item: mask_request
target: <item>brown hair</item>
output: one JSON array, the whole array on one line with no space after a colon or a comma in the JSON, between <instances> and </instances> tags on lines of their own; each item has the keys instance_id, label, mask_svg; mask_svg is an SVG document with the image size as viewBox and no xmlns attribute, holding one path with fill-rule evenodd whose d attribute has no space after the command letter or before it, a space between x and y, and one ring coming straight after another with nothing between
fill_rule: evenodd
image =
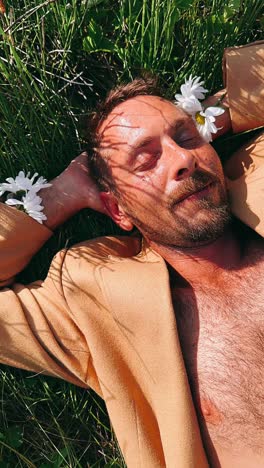
<instances>
[{"instance_id":1,"label":"brown hair","mask_svg":"<svg viewBox=\"0 0 264 468\"><path fill-rule=\"evenodd\" d=\"M103 122L116 106L127 100L140 95L148 95L163 96L164 94L159 87L157 78L152 76L145 76L147 77L134 79L132 82L126 84L122 84L111 90L105 99L98 104L96 109L91 115L88 122L88 143L89 165L92 177L93 177L101 191L106 191L110 190L116 192L115 184L107 164L107 160L100 155L100 149L101 139L98 132Z\"/></svg>"}]
</instances>

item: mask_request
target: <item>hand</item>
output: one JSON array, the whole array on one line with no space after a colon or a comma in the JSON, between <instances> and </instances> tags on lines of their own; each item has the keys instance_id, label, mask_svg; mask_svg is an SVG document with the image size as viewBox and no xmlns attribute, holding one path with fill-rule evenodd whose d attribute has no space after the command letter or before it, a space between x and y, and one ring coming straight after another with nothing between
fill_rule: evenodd
<instances>
[{"instance_id":1,"label":"hand","mask_svg":"<svg viewBox=\"0 0 264 468\"><path fill-rule=\"evenodd\" d=\"M228 98L226 94L225 96L226 91L224 88L213 95L206 98L203 102L203 107L207 107L214 106L218 105L220 100L223 95L225 95L223 99L220 104L224 109L225 107L225 112L221 115L217 117L216 118L215 126L220 129L219 130L216 134L212 134L212 138L214 139L225 133L231 129L231 120L229 110Z\"/></svg>"},{"instance_id":2,"label":"hand","mask_svg":"<svg viewBox=\"0 0 264 468\"><path fill-rule=\"evenodd\" d=\"M67 197L73 206L78 211L84 208L89 208L106 214L105 208L100 198L100 193L95 183L91 177L89 172L88 161L88 156L86 152L82 152L79 156L72 160L68 167L53 181Z\"/></svg>"},{"instance_id":3,"label":"hand","mask_svg":"<svg viewBox=\"0 0 264 468\"><path fill-rule=\"evenodd\" d=\"M89 174L88 161L87 153L83 152L71 162L67 168L57 177L51 181L52 185L50 188L41 190L38 194L42 197L42 201L44 208L44 214L48 217L44 224L50 229L54 229L83 208L91 208L102 213L106 214L105 208L101 200L99 191Z\"/></svg>"}]
</instances>

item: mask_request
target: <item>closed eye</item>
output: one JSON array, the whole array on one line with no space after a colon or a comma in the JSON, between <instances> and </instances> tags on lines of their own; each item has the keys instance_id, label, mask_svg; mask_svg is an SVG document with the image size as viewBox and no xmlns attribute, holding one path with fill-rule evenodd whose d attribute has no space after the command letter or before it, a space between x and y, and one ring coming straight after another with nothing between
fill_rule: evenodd
<instances>
[{"instance_id":1,"label":"closed eye","mask_svg":"<svg viewBox=\"0 0 264 468\"><path fill-rule=\"evenodd\" d=\"M160 151L154 153L150 152L146 152L139 154L137 158L137 162L136 166L134 170L137 172L140 172L149 170L153 169L156 165L159 158L160 158L161 153Z\"/></svg>"},{"instance_id":2,"label":"closed eye","mask_svg":"<svg viewBox=\"0 0 264 468\"><path fill-rule=\"evenodd\" d=\"M198 147L202 145L203 144L203 140L200 134L194 124L189 126L185 129L181 131L176 132L174 136L172 137L175 142L181 147L183 148L190 149Z\"/></svg>"},{"instance_id":3,"label":"closed eye","mask_svg":"<svg viewBox=\"0 0 264 468\"><path fill-rule=\"evenodd\" d=\"M179 146L183 148L190 149L195 148L201 145L202 144L202 140L200 136L201 135L194 135L194 136L187 138L181 139L177 139L176 141Z\"/></svg>"},{"instance_id":4,"label":"closed eye","mask_svg":"<svg viewBox=\"0 0 264 468\"><path fill-rule=\"evenodd\" d=\"M190 149L195 148L202 145L203 144L203 140L195 124L191 118L179 127L174 128L171 133L171 137L175 142L178 145L183 148Z\"/></svg>"}]
</instances>

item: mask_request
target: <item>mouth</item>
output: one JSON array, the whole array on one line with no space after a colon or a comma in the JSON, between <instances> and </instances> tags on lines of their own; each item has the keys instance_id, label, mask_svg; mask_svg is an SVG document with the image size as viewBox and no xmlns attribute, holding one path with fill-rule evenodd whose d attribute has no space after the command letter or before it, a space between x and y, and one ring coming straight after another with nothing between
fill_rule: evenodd
<instances>
[{"instance_id":1,"label":"mouth","mask_svg":"<svg viewBox=\"0 0 264 468\"><path fill-rule=\"evenodd\" d=\"M178 205L180 203L184 201L192 201L197 199L197 200L207 195L210 191L213 186L215 186L215 182L212 182L205 185L199 189L194 192L186 194L182 196L178 199L176 204Z\"/></svg>"}]
</instances>

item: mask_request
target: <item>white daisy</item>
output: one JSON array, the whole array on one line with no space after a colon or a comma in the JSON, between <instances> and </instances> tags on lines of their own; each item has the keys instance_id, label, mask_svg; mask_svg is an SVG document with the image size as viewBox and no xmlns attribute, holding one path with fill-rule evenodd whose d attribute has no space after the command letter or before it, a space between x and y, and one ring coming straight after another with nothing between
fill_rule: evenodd
<instances>
[{"instance_id":1,"label":"white daisy","mask_svg":"<svg viewBox=\"0 0 264 468\"><path fill-rule=\"evenodd\" d=\"M25 171L20 171L18 175L15 179L15 182L19 188L19 190L25 190L25 191L29 190L33 190L36 192L43 188L46 188L51 186L51 184L48 184L46 179L44 179L41 175L34 183L34 179L38 176L38 173L34 173L32 177L30 179L30 175L29 171L26 176L24 172Z\"/></svg>"},{"instance_id":2,"label":"white daisy","mask_svg":"<svg viewBox=\"0 0 264 468\"><path fill-rule=\"evenodd\" d=\"M19 189L15 181L12 177L6 179L6 182L0 184L0 196L2 196L6 191L14 193L16 193Z\"/></svg>"},{"instance_id":3,"label":"white daisy","mask_svg":"<svg viewBox=\"0 0 264 468\"><path fill-rule=\"evenodd\" d=\"M206 142L211 142L212 140L212 134L216 134L219 129L221 128L217 128L214 123L216 119L214 118L224 113L225 112L223 108L217 107L209 107L204 110L196 112L196 113L193 117L196 123L197 128L200 134Z\"/></svg>"},{"instance_id":4,"label":"white daisy","mask_svg":"<svg viewBox=\"0 0 264 468\"><path fill-rule=\"evenodd\" d=\"M203 110L201 104L195 96L191 96L189 97L184 99L181 104L177 104L177 108L178 107L182 108L185 112L192 116L196 114L195 113Z\"/></svg>"},{"instance_id":5,"label":"white daisy","mask_svg":"<svg viewBox=\"0 0 264 468\"><path fill-rule=\"evenodd\" d=\"M217 107L209 107L204 109L199 101L193 96L189 98L186 112L191 115L196 124L198 130L200 134L206 142L212 142L212 134L215 134L220 129L215 126L214 121L215 123L215 117L224 113L224 109Z\"/></svg>"},{"instance_id":6,"label":"white daisy","mask_svg":"<svg viewBox=\"0 0 264 468\"><path fill-rule=\"evenodd\" d=\"M187 108L191 105L191 102L192 98L200 99L204 99L205 95L204 93L207 93L208 90L203 87L204 81L200 81L201 79L202 78L190 75L189 79L185 79L185 83L181 86L180 91L181 89L181 94L177 94L175 95L176 103L177 105L187 112L188 112Z\"/></svg>"},{"instance_id":7,"label":"white daisy","mask_svg":"<svg viewBox=\"0 0 264 468\"><path fill-rule=\"evenodd\" d=\"M15 193L22 190L26 192L30 190L37 192L43 188L47 188L52 185L46 182L48 181L41 176L34 183L34 179L38 176L38 173L34 173L34 174L30 179L30 173L25 175L24 171L20 171L18 175L17 175L15 179L11 177L6 179L6 182L0 184L0 196L7 192Z\"/></svg>"},{"instance_id":8,"label":"white daisy","mask_svg":"<svg viewBox=\"0 0 264 468\"><path fill-rule=\"evenodd\" d=\"M16 206L19 210L19 207L26 213L37 221L42 224L47 218L42 212L44 208L41 204L42 200L41 197L40 197L36 195L35 191L28 191L25 196L22 197L22 200L18 200L14 198L8 198L5 203L11 206Z\"/></svg>"},{"instance_id":9,"label":"white daisy","mask_svg":"<svg viewBox=\"0 0 264 468\"><path fill-rule=\"evenodd\" d=\"M47 188L51 186L53 184L48 183L46 179L42 176L40 176L32 186L31 189L32 190L36 191L36 192L44 188Z\"/></svg>"}]
</instances>

